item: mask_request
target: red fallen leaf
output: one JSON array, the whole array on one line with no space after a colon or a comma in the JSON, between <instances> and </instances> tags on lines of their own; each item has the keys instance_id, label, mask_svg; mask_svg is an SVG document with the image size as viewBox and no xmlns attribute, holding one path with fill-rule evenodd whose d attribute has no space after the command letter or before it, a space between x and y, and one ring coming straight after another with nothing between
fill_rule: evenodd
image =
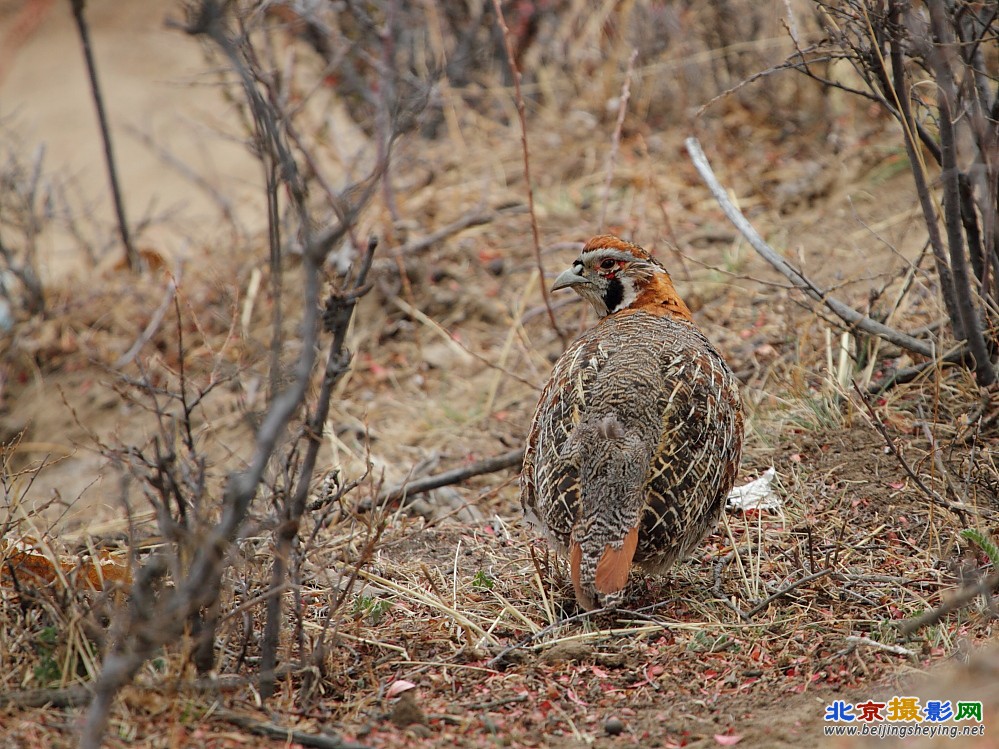
<instances>
[{"instance_id":1,"label":"red fallen leaf","mask_svg":"<svg viewBox=\"0 0 999 749\"><path fill-rule=\"evenodd\" d=\"M725 735L715 734L714 739L719 745L726 746L732 746L740 742L743 737L740 735Z\"/></svg>"},{"instance_id":2,"label":"red fallen leaf","mask_svg":"<svg viewBox=\"0 0 999 749\"><path fill-rule=\"evenodd\" d=\"M386 698L393 698L406 691L416 688L417 685L413 682L401 679L397 679L390 684L386 692Z\"/></svg>"},{"instance_id":3,"label":"red fallen leaf","mask_svg":"<svg viewBox=\"0 0 999 749\"><path fill-rule=\"evenodd\" d=\"M503 258L503 254L498 250L490 248L483 248L478 251L478 258L481 263L485 265L495 260Z\"/></svg>"},{"instance_id":4,"label":"red fallen leaf","mask_svg":"<svg viewBox=\"0 0 999 749\"><path fill-rule=\"evenodd\" d=\"M566 689L566 695L569 700L578 705L583 706L588 706L588 703L582 700L576 695L575 691L571 689Z\"/></svg>"},{"instance_id":5,"label":"red fallen leaf","mask_svg":"<svg viewBox=\"0 0 999 749\"><path fill-rule=\"evenodd\" d=\"M889 484L890 487L896 490L900 490L904 488L906 483L902 482L894 482Z\"/></svg>"},{"instance_id":6,"label":"red fallen leaf","mask_svg":"<svg viewBox=\"0 0 999 749\"><path fill-rule=\"evenodd\" d=\"M606 679L609 674L604 670L599 667L595 666L590 666L590 672L598 678L602 679Z\"/></svg>"}]
</instances>

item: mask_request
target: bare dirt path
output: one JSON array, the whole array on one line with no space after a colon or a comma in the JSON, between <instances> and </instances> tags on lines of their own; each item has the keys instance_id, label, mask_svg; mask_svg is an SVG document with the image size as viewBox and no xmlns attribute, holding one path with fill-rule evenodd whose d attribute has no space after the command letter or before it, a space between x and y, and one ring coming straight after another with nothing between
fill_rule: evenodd
<instances>
[{"instance_id":1,"label":"bare dirt path","mask_svg":"<svg viewBox=\"0 0 999 749\"><path fill-rule=\"evenodd\" d=\"M189 254L192 242L210 241L218 207L187 176L166 165L156 150L165 151L228 198L241 221L254 231L260 227L259 166L235 138L243 137L232 125L231 110L220 95L199 44L166 24L168 16L180 21L179 4L160 0L129 2L94 0L85 5L128 214L133 225L152 217L154 225L140 236L140 244L169 256ZM0 114L5 134L29 152L45 147L44 169L70 192L73 209L85 223L96 222L93 238L100 252L113 221L104 156L77 30L67 3L42 4L37 24L29 25L30 34L16 34L31 3L0 6L0 38L12 48L5 57L8 69L0 71ZM64 234L52 232L44 238L48 258L42 268L51 279L79 269L83 257Z\"/></svg>"}]
</instances>

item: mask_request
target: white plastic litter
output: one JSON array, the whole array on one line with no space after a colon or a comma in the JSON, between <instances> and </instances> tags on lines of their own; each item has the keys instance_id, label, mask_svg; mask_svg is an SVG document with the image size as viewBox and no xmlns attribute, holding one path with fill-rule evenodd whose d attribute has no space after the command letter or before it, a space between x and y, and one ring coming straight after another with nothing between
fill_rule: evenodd
<instances>
[{"instance_id":1,"label":"white plastic litter","mask_svg":"<svg viewBox=\"0 0 999 749\"><path fill-rule=\"evenodd\" d=\"M745 511L754 510L762 511L778 509L782 507L781 499L771 487L776 475L775 468L771 467L764 472L760 477L741 486L733 488L727 497L728 508Z\"/></svg>"}]
</instances>

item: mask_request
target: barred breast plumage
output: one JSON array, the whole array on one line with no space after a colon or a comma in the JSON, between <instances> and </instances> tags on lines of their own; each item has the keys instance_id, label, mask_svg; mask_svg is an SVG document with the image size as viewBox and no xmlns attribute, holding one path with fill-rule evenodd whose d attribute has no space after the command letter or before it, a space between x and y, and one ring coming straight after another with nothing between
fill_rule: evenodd
<instances>
[{"instance_id":1,"label":"barred breast plumage","mask_svg":"<svg viewBox=\"0 0 999 749\"><path fill-rule=\"evenodd\" d=\"M650 572L663 572L698 544L716 523L736 476L741 456L743 429L741 402L735 377L723 359L696 327L664 268L642 248L607 235L591 239L574 265L559 277L554 288L572 287L596 308L602 319L561 355L541 396L529 433L522 475L522 502L526 517L569 559L576 598L585 608L619 605L633 563Z\"/></svg>"}]
</instances>

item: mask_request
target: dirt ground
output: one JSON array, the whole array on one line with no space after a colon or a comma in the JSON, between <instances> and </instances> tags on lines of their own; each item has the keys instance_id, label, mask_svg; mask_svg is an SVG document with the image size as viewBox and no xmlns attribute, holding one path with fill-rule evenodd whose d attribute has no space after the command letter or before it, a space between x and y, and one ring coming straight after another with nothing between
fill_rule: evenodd
<instances>
[{"instance_id":1,"label":"dirt ground","mask_svg":"<svg viewBox=\"0 0 999 749\"><path fill-rule=\"evenodd\" d=\"M550 276L570 263L580 242L596 232L606 199L607 227L655 249L706 332L741 379L748 420L741 484L774 467L780 509L730 513L693 555L662 580L634 576L624 614L557 625L576 612L563 564L521 525L516 468L483 475L377 512L369 507L379 488L520 447L540 388L562 345L543 311L532 247L517 120L462 113L448 138L399 142L393 176L401 224L382 205L365 214L363 230L382 235L372 291L360 304L349 337L354 367L338 386L320 457L321 473L361 483L332 514L311 518L282 652L291 661L329 637L318 680L291 673L263 706L254 687L274 510L262 498L254 509L255 528L234 553L213 685L195 679L183 642L143 669L113 710L108 747L344 746L763 747L821 746L826 706L906 693L985 701L986 742L996 729L995 658L968 655L995 638L990 609L979 601L903 638L897 626L938 606L990 561L960 530L995 533L999 483L992 434L974 431L979 395L967 372L943 369L864 401L848 382L867 384L913 361L904 353L861 338L840 364L841 330L799 297L731 228L697 176L681 144L692 131L700 135L719 175L766 239L840 299L910 330L943 316L928 274L918 271L911 291L898 294L908 269L923 262L925 231L893 126L873 111L793 82L781 88L784 104L815 112L781 126L751 100L732 96L681 128L628 118L604 198L616 111L581 97L577 110L532 111L530 131L544 266ZM260 165L248 154L210 61L197 44L163 25L172 3L87 3L128 202L135 217L149 216L140 244L164 259L164 268L136 278L119 267L99 142L71 16L57 2L0 62L0 130L21 155L45 145L44 173L68 186L66 203L87 219L74 227L58 221L40 236L48 314L20 320L0 341L0 442L5 443L3 542L40 538L50 558L103 554L125 565L125 541L138 527L149 547L161 542L133 457L164 444L164 425L137 381L172 382L182 362L194 387L213 386L196 418L196 439L215 491L247 458L266 402L271 310ZM80 704L32 705L25 689L74 689L94 677L100 659L82 627L51 603L32 608L9 578L0 578L0 747L73 746L84 714ZM480 209L490 219L405 256L393 250ZM560 295L554 299L560 326L573 332L593 322L581 304ZM946 498L954 481L972 511L963 517L930 499L919 483ZM290 362L301 348L293 319L285 320L282 356ZM299 269L290 262L281 283L293 301ZM0 4L0 40L20 17ZM46 631L70 633L53 644L26 637ZM330 606L343 589L346 604L330 621ZM961 738L932 746L992 746ZM891 451L875 423L882 424L901 454Z\"/></svg>"}]
</instances>

